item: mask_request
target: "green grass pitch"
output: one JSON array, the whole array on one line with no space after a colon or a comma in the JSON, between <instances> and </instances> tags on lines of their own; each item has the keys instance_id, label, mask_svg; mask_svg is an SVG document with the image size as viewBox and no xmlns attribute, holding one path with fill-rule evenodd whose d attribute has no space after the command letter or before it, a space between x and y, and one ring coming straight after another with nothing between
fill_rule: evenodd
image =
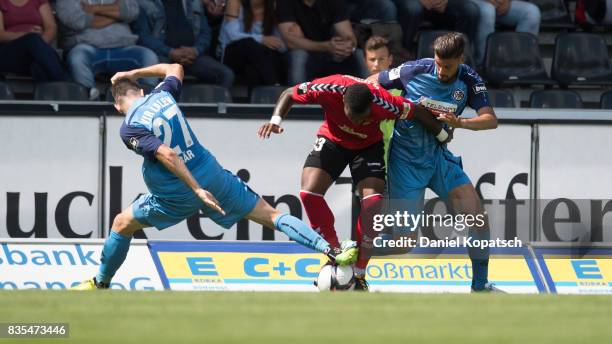
<instances>
[{"instance_id":1,"label":"green grass pitch","mask_svg":"<svg viewBox=\"0 0 612 344\"><path fill-rule=\"evenodd\" d=\"M612 343L612 297L604 296L508 295L397 294L385 293L260 293L238 292L132 292L110 291L85 292L49 291L0 291L0 322L68 322L70 326L70 339L0 339L0 343L143 343L284 343L366 343L385 344L390 343L423 344L488 343L492 344L513 343L529 344L554 343Z\"/></svg>"}]
</instances>

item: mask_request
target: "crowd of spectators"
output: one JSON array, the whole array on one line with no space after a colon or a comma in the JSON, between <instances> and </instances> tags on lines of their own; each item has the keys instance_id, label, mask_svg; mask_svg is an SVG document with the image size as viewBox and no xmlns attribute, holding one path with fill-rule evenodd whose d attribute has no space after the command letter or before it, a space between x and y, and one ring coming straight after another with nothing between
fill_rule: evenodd
<instances>
[{"instance_id":1,"label":"crowd of spectators","mask_svg":"<svg viewBox=\"0 0 612 344\"><path fill-rule=\"evenodd\" d=\"M371 69L353 25L357 23L396 23L402 30L401 48L394 55L394 63L416 58L416 41L419 30L425 21L431 24L430 28L460 31L468 37L477 69L483 66L487 37L500 25L517 31L538 35L541 20L539 7L528 1L514 0L50 0L0 0L0 73L32 76L35 81L73 81L87 88L91 100L101 96L95 82L116 72L164 62L181 63L188 74L201 82L230 88L237 80L250 88L262 85L292 85L320 76L338 73L366 77ZM587 23L603 24L612 22L612 0L579 0L578 8ZM157 80L141 80L145 86L153 86Z\"/></svg>"}]
</instances>

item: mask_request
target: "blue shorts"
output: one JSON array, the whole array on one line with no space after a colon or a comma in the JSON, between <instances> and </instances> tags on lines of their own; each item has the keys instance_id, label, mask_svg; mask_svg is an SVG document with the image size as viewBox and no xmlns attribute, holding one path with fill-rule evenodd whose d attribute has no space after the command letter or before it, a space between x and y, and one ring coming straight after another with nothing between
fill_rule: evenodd
<instances>
[{"instance_id":1,"label":"blue shorts","mask_svg":"<svg viewBox=\"0 0 612 344\"><path fill-rule=\"evenodd\" d=\"M431 188L441 199L447 199L449 192L455 188L462 185L472 183L463 170L462 165L461 158L452 154L451 152L444 148L436 151L436 155L431 164L423 165L412 164L408 161L393 157L389 157L388 174L388 184L389 196L391 200L404 200L423 201L426 188Z\"/></svg>"},{"instance_id":2,"label":"blue shorts","mask_svg":"<svg viewBox=\"0 0 612 344\"><path fill-rule=\"evenodd\" d=\"M194 194L187 198L176 199L166 198L160 195L150 194L142 195L132 203L133 217L143 225L153 226L161 230L176 224L200 211L207 217L224 228L228 229L251 212L255 208L260 196L253 191L239 178L226 170L222 170L215 176L207 176L208 181L207 185L202 185L203 188L212 193L219 202L222 209L226 212L225 216L207 206Z\"/></svg>"}]
</instances>

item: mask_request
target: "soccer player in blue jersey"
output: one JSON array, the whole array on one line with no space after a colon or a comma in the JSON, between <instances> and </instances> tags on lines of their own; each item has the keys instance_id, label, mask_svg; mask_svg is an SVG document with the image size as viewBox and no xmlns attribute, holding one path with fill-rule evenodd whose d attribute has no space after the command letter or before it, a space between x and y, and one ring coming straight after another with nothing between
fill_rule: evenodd
<instances>
[{"instance_id":1,"label":"soccer player in blue jersey","mask_svg":"<svg viewBox=\"0 0 612 344\"><path fill-rule=\"evenodd\" d=\"M112 278L127 256L131 239L134 233L140 229L153 226L161 230L177 223L201 210L215 222L225 228L229 228L243 217L270 228L275 228L297 242L326 255L332 261L340 265L353 264L357 258L357 245L345 245L344 251L334 249L317 233L301 220L288 214L282 214L261 198L236 176L221 167L213 155L201 145L176 103L179 98L183 76L183 67L178 64L159 64L153 66L115 74L112 78L112 93L115 100L115 108L126 116L120 130L120 135L126 146L144 158L142 169L144 179L150 193L141 196L114 219L110 234L104 245L99 270L96 276L78 285L72 289L87 290L108 288ZM135 80L145 77L164 77L163 81L146 97Z\"/></svg>"},{"instance_id":2,"label":"soccer player in blue jersey","mask_svg":"<svg viewBox=\"0 0 612 344\"><path fill-rule=\"evenodd\" d=\"M427 108L452 129L484 130L497 128L497 118L489 101L486 85L478 74L468 66L464 64L463 55L465 43L463 36L458 33L449 33L438 38L434 43L434 58L406 62L396 68L373 75L368 79L376 81L385 88L403 90L404 97ZM454 156L441 141L429 132L417 120L396 121L391 142L388 160L388 186L390 200L405 201L414 213L421 213L426 188L431 188L440 198L448 200L455 213L485 216L484 226L470 229L470 235L475 239L488 239L490 235L486 214L478 195L469 178L463 170L460 157ZM472 264L473 279L471 287L473 291L498 291L488 280L489 251L485 249L468 248ZM460 118L466 106L473 108L478 114L473 118Z\"/></svg>"}]
</instances>

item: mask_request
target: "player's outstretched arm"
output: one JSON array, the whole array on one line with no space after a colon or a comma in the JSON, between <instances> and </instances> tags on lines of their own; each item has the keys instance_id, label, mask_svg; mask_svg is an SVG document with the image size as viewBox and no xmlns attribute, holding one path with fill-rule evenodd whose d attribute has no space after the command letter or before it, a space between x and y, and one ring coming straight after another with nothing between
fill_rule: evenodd
<instances>
[{"instance_id":1,"label":"player's outstretched arm","mask_svg":"<svg viewBox=\"0 0 612 344\"><path fill-rule=\"evenodd\" d=\"M173 76L182 82L184 75L184 71L182 65L178 64L158 64L146 67L123 72L118 72L111 78L111 82L115 84L115 81L123 78L127 78L132 80L136 80L140 78L153 77L165 78L166 77Z\"/></svg>"},{"instance_id":2,"label":"player's outstretched arm","mask_svg":"<svg viewBox=\"0 0 612 344\"><path fill-rule=\"evenodd\" d=\"M496 116L492 107L488 106L482 108L477 111L477 116L472 118L460 118L452 114L441 114L438 118L438 120L447 123L451 126L455 128L460 128L477 131L482 130L495 129L498 125L498 121Z\"/></svg>"},{"instance_id":3,"label":"player's outstretched arm","mask_svg":"<svg viewBox=\"0 0 612 344\"><path fill-rule=\"evenodd\" d=\"M174 174L193 190L194 193L209 207L225 215L225 213L216 199L211 193L201 188L198 182L193 176L183 161L174 150L164 144L160 145L155 154L156 159L162 163L168 170Z\"/></svg>"},{"instance_id":4,"label":"player's outstretched arm","mask_svg":"<svg viewBox=\"0 0 612 344\"><path fill-rule=\"evenodd\" d=\"M269 138L272 133L279 134L285 130L279 125L282 121L287 115L291 108L294 103L292 96L293 88L290 87L283 91L280 96L276 104L271 120L260 128L257 133L258 137L262 139Z\"/></svg>"}]
</instances>

